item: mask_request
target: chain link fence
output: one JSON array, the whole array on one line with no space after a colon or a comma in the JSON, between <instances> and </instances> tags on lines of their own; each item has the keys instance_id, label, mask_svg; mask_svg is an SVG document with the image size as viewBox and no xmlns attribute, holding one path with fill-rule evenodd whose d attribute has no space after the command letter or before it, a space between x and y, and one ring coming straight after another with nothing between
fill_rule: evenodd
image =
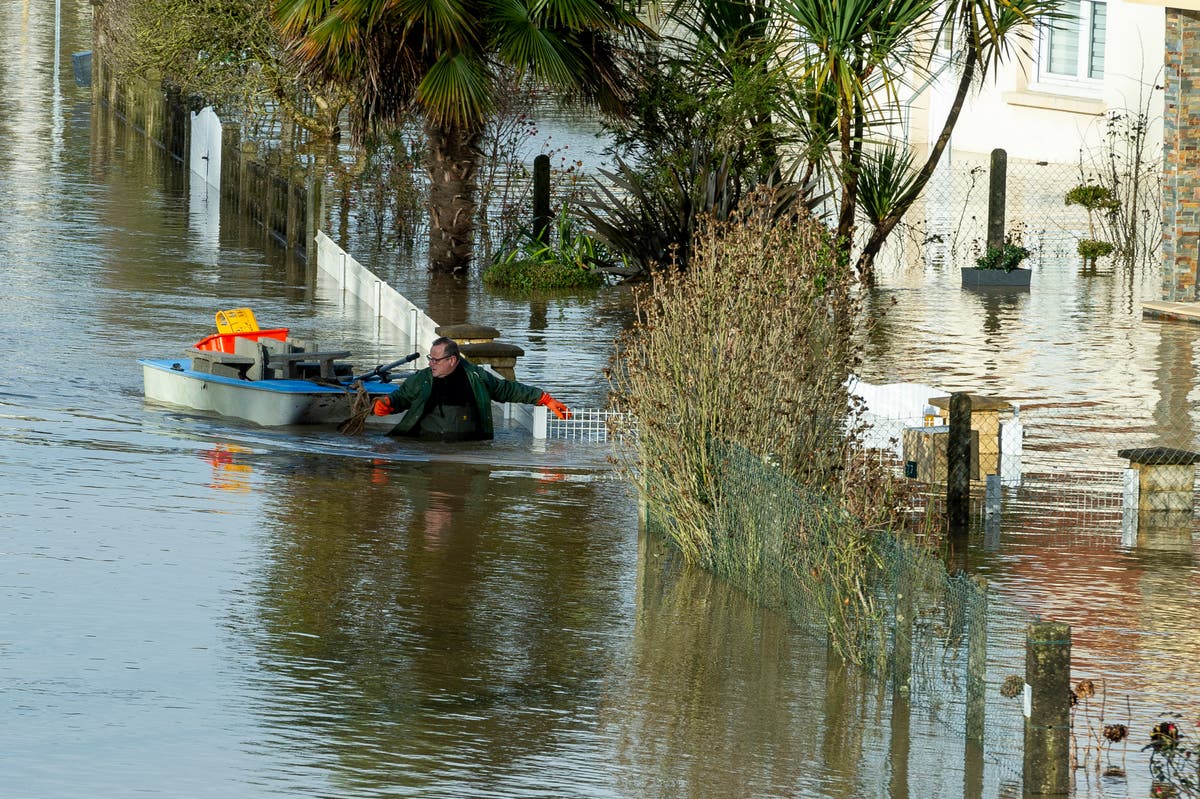
<instances>
[{"instance_id":1,"label":"chain link fence","mask_svg":"<svg viewBox=\"0 0 1200 799\"><path fill-rule=\"evenodd\" d=\"M940 557L892 532L865 532L846 537L849 520L832 499L800 485L769 462L733 446L720 457L720 474L713 500L717 522L711 533L712 570L768 607L782 611L800 630L828 641L849 639L863 656L858 663L891 687L890 712L903 717L904 728L939 729L955 754L947 752L947 769L961 763L964 785L977 784L969 793L990 796L1020 790L1023 770L1023 720L1021 700L1001 691L1007 678L1025 675L1025 626L1038 619L1026 611L988 596L986 584L961 572L950 573ZM863 567L865 578L856 584L843 579L851 560ZM662 531L671 523L646 509L648 527ZM865 595L849 597L855 586Z\"/></svg>"},{"instance_id":2,"label":"chain link fence","mask_svg":"<svg viewBox=\"0 0 1200 799\"><path fill-rule=\"evenodd\" d=\"M1190 424L1161 424L1114 410L1123 422L1109 426L1074 423L1058 409L1028 411L1002 400L969 394L969 463L963 484L974 518L990 518L997 529L1002 515L1018 517L1023 529L1067 530L1080 539L1093 539L1110 549L1118 535L1121 545L1190 553L1193 522L1200 499L1196 465L1200 455ZM883 387L860 382L854 389L865 404L858 418L863 446L901 475L921 486L921 512L941 519L950 479L950 398L929 387L909 383Z\"/></svg>"},{"instance_id":3,"label":"chain link fence","mask_svg":"<svg viewBox=\"0 0 1200 799\"><path fill-rule=\"evenodd\" d=\"M1110 240L1116 235L1118 248L1133 243L1140 263L1155 263L1162 236L1160 190L1157 183L1148 179L1138 183L1137 196L1121 196L1133 190L1115 176L1101 176L1101 168L1088 162L1069 164L1008 158L1006 162L1004 224L1005 235L1032 252L1025 265L1044 266L1081 261L1077 249L1080 240L1094 238ZM989 205L990 155L954 152L943 158L918 201L912 207L885 250L885 257L904 263L919 261L935 265L971 266L986 250ZM1115 186L1123 207L1111 220L1098 211L1092 216L1081 205L1066 205L1066 194L1078 185L1098 182Z\"/></svg>"}]
</instances>

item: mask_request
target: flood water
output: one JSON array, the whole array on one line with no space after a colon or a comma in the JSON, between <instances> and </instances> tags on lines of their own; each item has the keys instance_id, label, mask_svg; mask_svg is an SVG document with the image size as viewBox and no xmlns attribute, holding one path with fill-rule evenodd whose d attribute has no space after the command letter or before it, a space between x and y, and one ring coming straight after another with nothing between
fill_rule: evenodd
<instances>
[{"instance_id":1,"label":"flood water","mask_svg":"<svg viewBox=\"0 0 1200 799\"><path fill-rule=\"evenodd\" d=\"M966 774L961 737L897 702L868 679L845 672L817 645L709 577L679 567L659 542L639 537L635 504L595 446L560 441L536 448L521 433L503 430L491 444L433 446L317 430L269 430L145 404L137 357L173 357L209 330L215 310L250 305L261 321L288 326L300 337L344 343L368 366L405 354L338 294L319 291L311 273L226 218L215 238L190 200L186 176L72 83L69 54L90 48L90 4L64 3L57 75L53 7L28 1L0 4L0 30L11 47L0 63L0 309L7 356L0 385L0 796L893 797L1008 796L1020 792L1012 774L990 763L984 776ZM985 299L961 291L949 271L886 271L873 303L898 302L871 343L867 379L906 380L999 395L1024 403L1033 460L1048 469L1063 463L1062 431L1083 428L1086 451L1105 451L1099 433L1157 436L1161 420L1192 411L1193 329L1142 322L1137 297L1155 295L1154 279L1087 278L1041 264L1029 295ZM1109 513L1074 528L1027 518L1007 525L999 547L971 555L1004 600L1076 624L1078 676L1107 675L1113 696L1135 692L1141 720L1161 702L1183 709L1196 678L1196 569L1192 554L1124 551ZM379 253L354 253L370 266L398 272L396 287L420 303L490 325L526 350L518 376L581 408L603 403L603 361L630 314L623 290L530 303L495 297L473 283L455 293ZM1078 796L1142 796L1149 780L1131 766L1128 780L1080 778Z\"/></svg>"}]
</instances>

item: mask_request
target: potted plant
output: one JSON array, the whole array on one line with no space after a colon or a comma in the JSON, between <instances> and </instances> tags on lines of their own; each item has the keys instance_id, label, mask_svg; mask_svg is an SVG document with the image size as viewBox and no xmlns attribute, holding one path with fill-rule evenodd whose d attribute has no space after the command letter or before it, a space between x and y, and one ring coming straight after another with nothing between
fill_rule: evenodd
<instances>
[{"instance_id":1,"label":"potted plant","mask_svg":"<svg viewBox=\"0 0 1200 799\"><path fill-rule=\"evenodd\" d=\"M1031 270L1020 266L1032 253L1011 235L1006 236L1002 246L989 246L983 254L975 259L976 267L962 267L962 286L967 287L992 286L1023 287L1030 287Z\"/></svg>"},{"instance_id":2,"label":"potted plant","mask_svg":"<svg viewBox=\"0 0 1200 799\"><path fill-rule=\"evenodd\" d=\"M1111 254L1115 248L1113 244L1096 238L1094 215L1098 212L1113 214L1119 209L1120 204L1109 187L1093 184L1081 184L1070 190L1065 196L1066 206L1079 205L1086 209L1088 217L1089 237L1078 242L1077 251L1084 260L1084 273L1095 273L1097 259Z\"/></svg>"}]
</instances>

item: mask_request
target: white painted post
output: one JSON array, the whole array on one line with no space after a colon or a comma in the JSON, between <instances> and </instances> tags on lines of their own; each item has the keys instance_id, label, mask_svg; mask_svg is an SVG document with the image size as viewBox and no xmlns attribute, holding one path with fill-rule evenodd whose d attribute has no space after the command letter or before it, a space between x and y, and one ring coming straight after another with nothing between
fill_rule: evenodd
<instances>
[{"instance_id":1,"label":"white painted post","mask_svg":"<svg viewBox=\"0 0 1200 799\"><path fill-rule=\"evenodd\" d=\"M411 305L409 313L409 329L408 331L410 346L415 349L419 348L418 336L419 314L419 310L415 305Z\"/></svg>"},{"instance_id":2,"label":"white painted post","mask_svg":"<svg viewBox=\"0 0 1200 799\"><path fill-rule=\"evenodd\" d=\"M1001 479L999 475L991 474L986 476L985 511L985 515L990 516L999 515L1001 508Z\"/></svg>"},{"instance_id":3,"label":"white painted post","mask_svg":"<svg viewBox=\"0 0 1200 799\"><path fill-rule=\"evenodd\" d=\"M1140 473L1135 469L1125 469L1123 480L1122 515L1122 546L1133 548L1137 546L1138 523L1139 485Z\"/></svg>"},{"instance_id":4,"label":"white painted post","mask_svg":"<svg viewBox=\"0 0 1200 799\"><path fill-rule=\"evenodd\" d=\"M533 411L532 438L536 440L547 438L548 409L543 406L534 406Z\"/></svg>"},{"instance_id":5,"label":"white painted post","mask_svg":"<svg viewBox=\"0 0 1200 799\"><path fill-rule=\"evenodd\" d=\"M1000 459L1000 475L1002 485L1006 487L1019 487L1022 482L1023 426L1019 416L1019 405L1014 403L1012 420L1001 424Z\"/></svg>"},{"instance_id":6,"label":"white painted post","mask_svg":"<svg viewBox=\"0 0 1200 799\"><path fill-rule=\"evenodd\" d=\"M344 302L347 280L347 254L344 250L340 250L341 254L341 290Z\"/></svg>"}]
</instances>

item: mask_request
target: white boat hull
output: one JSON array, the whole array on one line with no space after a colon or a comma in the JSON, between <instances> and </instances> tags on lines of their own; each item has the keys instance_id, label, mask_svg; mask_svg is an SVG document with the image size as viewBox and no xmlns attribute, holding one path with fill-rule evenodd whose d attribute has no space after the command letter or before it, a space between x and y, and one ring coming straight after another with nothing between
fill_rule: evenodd
<instances>
[{"instance_id":1,"label":"white boat hull","mask_svg":"<svg viewBox=\"0 0 1200 799\"><path fill-rule=\"evenodd\" d=\"M253 381L192 371L186 361L142 360L145 398L150 401L243 419L266 427L319 424L338 424L350 418L354 390L321 385L307 380L284 380L280 379ZM367 390L373 400L390 394L400 383L366 383ZM378 418L379 422L391 425L398 421L399 415Z\"/></svg>"}]
</instances>

